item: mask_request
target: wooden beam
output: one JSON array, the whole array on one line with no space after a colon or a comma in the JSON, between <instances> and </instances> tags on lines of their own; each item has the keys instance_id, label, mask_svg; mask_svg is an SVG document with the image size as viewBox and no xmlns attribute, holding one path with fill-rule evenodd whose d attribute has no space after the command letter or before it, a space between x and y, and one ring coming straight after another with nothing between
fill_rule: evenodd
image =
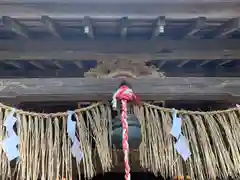
<instances>
[{"instance_id":1,"label":"wooden beam","mask_svg":"<svg viewBox=\"0 0 240 180\"><path fill-rule=\"evenodd\" d=\"M60 0L53 0L49 1L45 0L21 0L21 2L14 0L9 0L7 1L0 1L0 16L7 15L11 15L17 18L24 19L28 17L33 19L37 19L41 15L46 14L53 18L60 19L60 18L67 19L76 19L83 18L86 14L91 17L101 18L116 19L125 16L138 19L145 18L156 18L156 15L160 13L171 19L177 18L178 19L190 19L190 18L202 16L213 19L222 19L228 17L235 17L239 16L239 11L240 9L238 0L207 0L201 1L191 0L187 1L171 0L150 0L146 1L140 0L129 0L119 1L115 0L114 1L107 0L91 1L83 0L85 1L73 0L68 1Z\"/></svg>"},{"instance_id":2,"label":"wooden beam","mask_svg":"<svg viewBox=\"0 0 240 180\"><path fill-rule=\"evenodd\" d=\"M216 38L223 38L228 36L232 33L239 30L240 28L240 18L238 17L239 18L234 18L229 21L225 23L221 26L217 28L218 29L214 32L213 36Z\"/></svg>"},{"instance_id":3,"label":"wooden beam","mask_svg":"<svg viewBox=\"0 0 240 180\"><path fill-rule=\"evenodd\" d=\"M199 66L203 66L213 61L211 60L206 60L202 61L199 65Z\"/></svg>"},{"instance_id":4,"label":"wooden beam","mask_svg":"<svg viewBox=\"0 0 240 180\"><path fill-rule=\"evenodd\" d=\"M5 27L10 30L23 37L28 38L29 38L29 32L26 26L20 23L20 22L13 18L7 16L3 16L2 19L2 21Z\"/></svg>"},{"instance_id":5,"label":"wooden beam","mask_svg":"<svg viewBox=\"0 0 240 180\"><path fill-rule=\"evenodd\" d=\"M24 68L21 63L20 63L16 61L4 61L5 64L8 64L15 67L19 69Z\"/></svg>"},{"instance_id":6,"label":"wooden beam","mask_svg":"<svg viewBox=\"0 0 240 180\"><path fill-rule=\"evenodd\" d=\"M12 51L10 52L18 51L27 52L42 52L67 51L70 53L74 51L90 52L105 53L117 53L121 54L140 53L161 53L165 54L177 51L187 50L188 51L217 51L224 51L226 54L232 50L240 50L240 40L236 39L218 39L214 40L208 39L200 39L170 40L158 40L154 41L142 40L115 41L109 40L97 40L93 41L87 40L73 40L63 41L60 39L52 38L54 39L38 40L23 39L21 40L0 40L0 47L5 47L0 49L0 51Z\"/></svg>"},{"instance_id":7,"label":"wooden beam","mask_svg":"<svg viewBox=\"0 0 240 180\"><path fill-rule=\"evenodd\" d=\"M192 37L198 32L206 26L206 18L204 17L200 17L198 18L194 21L195 22L188 26L186 31L187 32L185 32L183 37L187 38L188 37Z\"/></svg>"},{"instance_id":8,"label":"wooden beam","mask_svg":"<svg viewBox=\"0 0 240 180\"><path fill-rule=\"evenodd\" d=\"M161 61L157 64L157 68L160 69L161 69L162 65L163 67L167 61L163 60Z\"/></svg>"},{"instance_id":9,"label":"wooden beam","mask_svg":"<svg viewBox=\"0 0 240 180\"><path fill-rule=\"evenodd\" d=\"M61 36L58 30L59 26L59 24L58 24L48 16L43 16L42 15L41 20L45 25L51 33L52 35L58 38L61 38Z\"/></svg>"},{"instance_id":10,"label":"wooden beam","mask_svg":"<svg viewBox=\"0 0 240 180\"><path fill-rule=\"evenodd\" d=\"M202 39L196 40L191 39L185 40L138 41L106 41L78 41L74 40L70 41L64 41L57 39L51 39L47 40L40 40L36 41L28 40L0 40L0 47L4 47L2 51L0 49L0 60L10 59L15 60L44 60L48 59L59 60L71 60L94 59L107 59L112 60L118 57L129 60L129 59L148 60L152 59L167 60L184 60L188 59L197 60L209 59L207 60L224 59L240 59L240 40L229 39L225 40L221 39L213 40Z\"/></svg>"},{"instance_id":11,"label":"wooden beam","mask_svg":"<svg viewBox=\"0 0 240 180\"><path fill-rule=\"evenodd\" d=\"M36 77L42 78L57 77L84 77L84 72L88 71L86 69L80 70L77 68L78 67L69 69L69 68L64 67L61 69L45 69L43 70L39 69L33 70L35 69L25 69L7 70L1 69L0 72L0 77L5 78L12 78L16 77L21 78L27 77L31 78ZM232 68L201 68L196 68L192 69L186 68L176 68L166 67L164 66L159 70L164 72L167 77L174 77L185 76L198 77L208 76L229 77L238 77L239 75L239 69L238 67Z\"/></svg>"},{"instance_id":12,"label":"wooden beam","mask_svg":"<svg viewBox=\"0 0 240 180\"><path fill-rule=\"evenodd\" d=\"M21 79L4 79L0 80L1 84L0 95L1 100L5 100L14 98L20 101L54 101L73 100L77 101L79 100L83 101L98 100L111 100L113 93L121 82L121 79L104 79L82 78L45 78L43 79L39 78ZM166 100L226 100L230 101L235 100L235 101L240 100L240 94L239 90L240 86L240 78L235 78L203 77L199 78L195 77L168 77L163 79L155 78L128 79L136 93L144 100L158 100L156 99Z\"/></svg>"},{"instance_id":13,"label":"wooden beam","mask_svg":"<svg viewBox=\"0 0 240 180\"><path fill-rule=\"evenodd\" d=\"M78 61L74 61L73 63L80 69L83 69L83 65L82 62Z\"/></svg>"},{"instance_id":14,"label":"wooden beam","mask_svg":"<svg viewBox=\"0 0 240 180\"><path fill-rule=\"evenodd\" d=\"M233 61L234 60L226 60L222 62L217 66L222 66L229 63Z\"/></svg>"},{"instance_id":15,"label":"wooden beam","mask_svg":"<svg viewBox=\"0 0 240 180\"><path fill-rule=\"evenodd\" d=\"M91 18L87 16L84 16L83 23L84 29L84 33L88 35L87 36L91 39L94 39L94 31L92 25Z\"/></svg>"},{"instance_id":16,"label":"wooden beam","mask_svg":"<svg viewBox=\"0 0 240 180\"><path fill-rule=\"evenodd\" d=\"M134 59L140 61L155 60L153 59L162 60L166 60L171 61L191 59L192 60L202 60L206 59L213 60L217 60L215 59L222 60L229 59L236 60L240 60L240 50L233 50L226 52L220 50L210 51L194 51L180 50L182 51L177 51L170 53L164 54L166 53L129 53L131 54L125 53L98 53L94 52L76 51L68 51L36 52L32 51L21 53L23 52L14 52L8 51L0 52L0 62L7 59L12 60L27 60L38 61L50 59L53 60L60 60L58 61L64 60L68 61L79 60L86 60L90 59L95 60L100 60L105 59L103 60L111 61L117 58L121 58L121 61L128 61Z\"/></svg>"},{"instance_id":17,"label":"wooden beam","mask_svg":"<svg viewBox=\"0 0 240 180\"><path fill-rule=\"evenodd\" d=\"M130 25L130 21L129 23L128 17L124 17L120 19L120 25L119 23L120 31L120 32L122 39L125 39L127 35L128 28Z\"/></svg>"},{"instance_id":18,"label":"wooden beam","mask_svg":"<svg viewBox=\"0 0 240 180\"><path fill-rule=\"evenodd\" d=\"M190 60L185 60L183 61L176 66L180 68L187 64Z\"/></svg>"},{"instance_id":19,"label":"wooden beam","mask_svg":"<svg viewBox=\"0 0 240 180\"><path fill-rule=\"evenodd\" d=\"M63 67L59 61L55 60L53 60L52 63L57 67L60 69L64 68Z\"/></svg>"},{"instance_id":20,"label":"wooden beam","mask_svg":"<svg viewBox=\"0 0 240 180\"><path fill-rule=\"evenodd\" d=\"M30 64L42 70L44 70L44 66L38 62L34 61L28 61Z\"/></svg>"},{"instance_id":21,"label":"wooden beam","mask_svg":"<svg viewBox=\"0 0 240 180\"><path fill-rule=\"evenodd\" d=\"M97 40L93 41L87 40L73 40L63 41L60 39L52 38L45 40L33 40L29 39L15 40L0 40L0 47L5 47L0 49L0 51L18 51L27 52L32 52L30 51L39 52L52 52L61 50L62 51L67 51L70 53L73 51L91 52L106 53L121 53L125 54L134 53L162 53L166 54L169 52L180 51L184 50L191 51L212 51L216 50L219 51L223 51L227 53L232 50L240 50L240 40L236 39L217 39L213 40L209 39L198 39L170 40L157 40L153 41L143 40L112 41L113 40Z\"/></svg>"},{"instance_id":22,"label":"wooden beam","mask_svg":"<svg viewBox=\"0 0 240 180\"><path fill-rule=\"evenodd\" d=\"M155 23L154 26L154 27L151 39L155 39L157 37L162 33L164 33L165 24L166 24L165 20L165 16L161 16L157 18Z\"/></svg>"}]
</instances>

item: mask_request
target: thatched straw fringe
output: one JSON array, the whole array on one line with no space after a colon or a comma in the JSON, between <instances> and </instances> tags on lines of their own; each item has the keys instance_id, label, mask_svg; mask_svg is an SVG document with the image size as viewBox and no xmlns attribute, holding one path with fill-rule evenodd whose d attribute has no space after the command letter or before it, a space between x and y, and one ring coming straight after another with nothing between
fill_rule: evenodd
<instances>
[{"instance_id":1,"label":"thatched straw fringe","mask_svg":"<svg viewBox=\"0 0 240 180\"><path fill-rule=\"evenodd\" d=\"M239 176L240 172L239 166L240 166L240 147L239 142L240 138L239 131L240 127L239 114L239 110L236 108L224 111L204 112L179 111L179 114L184 121L182 132L188 138L192 155L186 163L182 161L173 146L175 142L174 138L169 134L172 122L171 111L173 110L157 107L152 105L144 104L144 106L139 108L135 107L134 111L141 123L142 129L142 143L140 149L140 156L141 164L143 167L148 169L156 174L159 173L166 177L176 175L183 174L183 165L185 165L187 169L187 173L191 176L191 179L198 179L202 180L209 179L215 179L218 177L226 179L229 176L236 177L234 176Z\"/></svg>"},{"instance_id":2,"label":"thatched straw fringe","mask_svg":"<svg viewBox=\"0 0 240 180\"><path fill-rule=\"evenodd\" d=\"M111 150L112 152L111 145L111 139L109 142L111 132L109 126L110 124L111 126L111 118L112 120L111 114L111 110L110 108L103 105L98 106L100 107L96 107L91 110L86 112L87 118L87 120L90 124L91 129L93 133L93 135L98 153L102 168L103 171L106 172L110 171L112 167L112 159Z\"/></svg>"},{"instance_id":3,"label":"thatched straw fringe","mask_svg":"<svg viewBox=\"0 0 240 180\"><path fill-rule=\"evenodd\" d=\"M124 162L113 152L111 140L111 133L112 129L111 124L112 115L110 106L98 103L88 107L76 110L74 118L77 122L76 135L80 142L80 148L83 152L84 156L83 160L79 163L72 157L71 150L72 143L69 138L67 132L67 113L50 113L52 114L27 112L21 110L17 110L15 115L19 121L16 124L16 131L21 140L19 147L20 155L15 166L11 167L4 152L0 148L0 179L5 180L9 177L16 176L18 180L37 180L38 177L42 180L49 180L65 178L69 180L76 174L73 170L76 164L79 178L81 174L88 179L94 177L99 170L105 172L110 171L114 165ZM240 172L240 135L239 131L240 127L240 114L239 109L235 108L222 111L203 112L183 111L185 110L178 111L178 115L184 120L182 130L183 135L185 135L189 141L192 156L185 163L181 158L174 148L175 139L169 134L172 124L172 110L144 103L142 107L134 107L133 112L138 118L141 124L142 140L139 150L140 165L144 168L152 172L156 175L171 176L183 175L186 169L192 180L200 180L222 178L239 176ZM0 104L0 142L7 136L3 123L6 118L11 111L10 107ZM130 161L136 159L136 154L130 157Z\"/></svg>"},{"instance_id":4,"label":"thatched straw fringe","mask_svg":"<svg viewBox=\"0 0 240 180\"><path fill-rule=\"evenodd\" d=\"M147 169L157 175L160 174L165 177L183 174L182 164L181 163L181 159L178 159L178 156L173 146L174 140L169 134L171 126L171 118L169 113L163 112L153 108L145 106L140 108L135 107L135 113L140 120L141 124L142 136L142 143L140 147L140 162L142 167Z\"/></svg>"},{"instance_id":5,"label":"thatched straw fringe","mask_svg":"<svg viewBox=\"0 0 240 180\"><path fill-rule=\"evenodd\" d=\"M8 162L7 157L6 157L4 152L3 152L1 148L0 151L0 171L1 171L0 175L0 179L6 179L11 176L11 172L10 165ZM0 108L0 141L6 136L6 132L4 127L3 126L4 120L6 116L6 114L9 114L10 112L10 111L3 108Z\"/></svg>"},{"instance_id":6,"label":"thatched straw fringe","mask_svg":"<svg viewBox=\"0 0 240 180\"><path fill-rule=\"evenodd\" d=\"M91 135L90 128L88 125L86 126L84 122L84 118L81 113L77 113L75 117L76 117L77 123L77 130L78 136L80 143L80 148L83 152L84 156L83 163L83 171L81 171L81 169L78 163L78 174L84 173L84 177L90 178L94 176L95 175L95 171L92 154L93 154L92 150L91 141L92 141L90 135Z\"/></svg>"}]
</instances>

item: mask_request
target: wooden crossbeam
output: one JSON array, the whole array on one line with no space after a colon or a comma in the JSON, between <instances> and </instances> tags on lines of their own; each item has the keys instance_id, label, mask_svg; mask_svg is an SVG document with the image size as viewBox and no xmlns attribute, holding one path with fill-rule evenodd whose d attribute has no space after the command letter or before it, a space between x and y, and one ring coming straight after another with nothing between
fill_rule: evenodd
<instances>
[{"instance_id":1,"label":"wooden crossbeam","mask_svg":"<svg viewBox=\"0 0 240 180\"><path fill-rule=\"evenodd\" d=\"M204 60L202 59L217 60L215 59L222 60L229 59L236 60L240 60L240 50L233 50L226 52L220 50L210 51L194 51L180 50L182 51L177 51L170 53L165 54L149 52L143 53L129 53L131 54L125 53L100 53L96 52L74 51L56 51L48 52L50 51L37 52L31 51L23 53L19 52L14 52L8 51L0 52L0 62L7 59L12 60L29 60L38 61L50 59L53 60L60 60L58 61L64 60L68 61L77 60L86 60L90 59L97 60L103 59L107 61L112 61L117 58L121 58L121 61L128 61L134 59L140 61L155 60L153 59L162 60L172 61L179 60L184 60L188 59L195 60Z\"/></svg>"},{"instance_id":2,"label":"wooden crossbeam","mask_svg":"<svg viewBox=\"0 0 240 180\"><path fill-rule=\"evenodd\" d=\"M94 39L94 31L92 25L91 18L87 16L84 16L83 23L84 28L84 32L90 39Z\"/></svg>"},{"instance_id":3,"label":"wooden crossbeam","mask_svg":"<svg viewBox=\"0 0 240 180\"><path fill-rule=\"evenodd\" d=\"M91 50L97 52L102 52L119 53L124 52L128 53L141 52L159 52L163 50L220 50L218 49L227 51L234 49L240 49L239 44L240 46L240 40L233 39L223 40L222 39L216 40L209 40L205 39L197 40L170 40L148 41L143 40L141 41L133 41L135 40L127 41L112 41L108 40L90 41L89 40L85 41L64 41L56 39L48 39L46 40L12 40L0 40L0 46L5 48L3 50L9 50L16 51L20 50L37 51L44 51L65 50L72 51L76 50L89 51Z\"/></svg>"},{"instance_id":4,"label":"wooden crossbeam","mask_svg":"<svg viewBox=\"0 0 240 180\"><path fill-rule=\"evenodd\" d=\"M2 100L13 99L20 101L54 101L73 100L77 101L79 100L83 101L98 100L111 100L112 94L121 82L121 79L104 79L82 78L53 78L43 79L39 78L21 79L1 79L0 97ZM203 77L199 78L195 77L168 77L162 79L156 78L128 79L136 93L144 100L155 100L159 99L164 100L208 100L222 100L235 101L240 100L240 94L239 90L240 86L240 78L235 78Z\"/></svg>"},{"instance_id":5,"label":"wooden crossbeam","mask_svg":"<svg viewBox=\"0 0 240 180\"><path fill-rule=\"evenodd\" d=\"M161 16L157 18L155 23L154 26L154 27L151 39L155 39L157 37L162 33L164 33L165 23L166 25L165 18L164 16Z\"/></svg>"},{"instance_id":6,"label":"wooden crossbeam","mask_svg":"<svg viewBox=\"0 0 240 180\"><path fill-rule=\"evenodd\" d=\"M88 70L84 69L80 70L77 68L70 69L63 66L63 68L55 69L44 69L44 71L41 69L25 69L5 70L1 70L0 73L0 77L5 77L3 78L10 77L8 78L21 77L27 77L31 78L36 77L43 77L41 78L50 77L83 77L85 72ZM159 68L161 72L163 71L167 77L182 76L189 76L196 77L209 76L230 77L238 77L239 75L239 71L238 67L232 68L212 68L212 69L197 67L199 68L194 68L190 69L186 68L176 68L166 67L164 66Z\"/></svg>"},{"instance_id":7,"label":"wooden crossbeam","mask_svg":"<svg viewBox=\"0 0 240 180\"><path fill-rule=\"evenodd\" d=\"M183 37L192 37L198 32L205 27L206 27L206 18L204 17L200 17L198 18L190 25L187 28L186 32L185 32Z\"/></svg>"},{"instance_id":8,"label":"wooden crossbeam","mask_svg":"<svg viewBox=\"0 0 240 180\"><path fill-rule=\"evenodd\" d=\"M4 47L4 51L20 51L29 52L33 51L35 52L64 51L64 50L70 52L79 50L83 52L113 53L125 53L123 54L132 53L146 53L144 52L153 53L157 53L155 52L166 54L173 52L185 50L190 51L212 51L216 50L223 51L226 53L230 52L232 50L240 50L240 40L236 39L213 39L215 40L207 39L195 39L173 40L157 40L153 41L143 40L112 41L113 40L97 40L93 41L87 40L70 40L62 41L61 39L51 38L46 40L35 40L27 39L17 40L19 39L11 40L0 40L0 47Z\"/></svg>"},{"instance_id":9,"label":"wooden crossbeam","mask_svg":"<svg viewBox=\"0 0 240 180\"><path fill-rule=\"evenodd\" d=\"M7 16L3 16L2 19L2 21L5 27L10 30L23 37L28 38L29 38L29 32L26 26L22 24L17 20L13 18Z\"/></svg>"},{"instance_id":10,"label":"wooden crossbeam","mask_svg":"<svg viewBox=\"0 0 240 180\"><path fill-rule=\"evenodd\" d=\"M144 60L150 60L154 59L163 60L184 60L188 59L195 60L202 60L231 59L235 60L240 58L240 40L229 39L225 40L221 39L212 40L204 39L192 40L194 39L182 40L178 40L134 41L135 40L127 41L108 41L106 40L102 41L98 40L92 41L87 40L85 41L64 41L54 38L56 39L40 40L36 40L34 41L29 39L23 40L0 40L0 47L4 47L4 50L0 50L0 60L42 60L50 59L53 60L73 60L96 59L101 59L112 60L121 57L122 61L131 59Z\"/></svg>"},{"instance_id":11,"label":"wooden crossbeam","mask_svg":"<svg viewBox=\"0 0 240 180\"><path fill-rule=\"evenodd\" d=\"M58 38L61 38L61 36L58 29L59 28L59 24L58 24L48 16L43 16L42 15L41 20L45 25L51 33L52 35Z\"/></svg>"},{"instance_id":12,"label":"wooden crossbeam","mask_svg":"<svg viewBox=\"0 0 240 180\"><path fill-rule=\"evenodd\" d=\"M6 0L4 1L0 1L0 15L11 14L17 18L39 18L39 14L48 14L50 17L67 19L71 18L74 19L81 18L87 14L87 15L99 18L116 18L122 17L127 15L131 18L137 18L135 19L146 18L155 18L157 14L163 14L167 17L171 19L175 18L180 19L186 19L192 18L198 16L205 16L212 19L221 19L229 17L235 17L239 16L239 0L206 0L202 1L186 0L182 1L176 0L160 0L162 1L154 0L145 1L141 0L127 0L121 1L113 0L115 1L105 0L89 0L91 1L83 0L82 1L76 0L70 0L66 2L65 0L53 0L49 1L45 0L21 0L21 4L18 0Z\"/></svg>"},{"instance_id":13,"label":"wooden crossbeam","mask_svg":"<svg viewBox=\"0 0 240 180\"><path fill-rule=\"evenodd\" d=\"M218 27L216 31L215 31L213 36L216 38L223 38L228 36L235 31L238 31L240 28L240 18L238 17L239 18L234 18L227 22L222 25L223 26Z\"/></svg>"}]
</instances>

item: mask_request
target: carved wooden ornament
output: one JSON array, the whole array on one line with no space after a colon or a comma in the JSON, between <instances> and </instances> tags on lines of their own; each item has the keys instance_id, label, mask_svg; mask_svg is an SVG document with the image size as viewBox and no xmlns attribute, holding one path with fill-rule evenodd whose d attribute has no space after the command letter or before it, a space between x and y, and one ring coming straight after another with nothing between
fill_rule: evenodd
<instances>
[{"instance_id":1,"label":"carved wooden ornament","mask_svg":"<svg viewBox=\"0 0 240 180\"><path fill-rule=\"evenodd\" d=\"M110 61L100 61L96 67L91 69L87 72L85 74L86 77L105 78L109 78L126 77L131 77L135 78L142 77L164 77L164 75L162 72L158 72L156 67L148 66L144 63L146 62L132 61L121 61L119 58L118 60Z\"/></svg>"}]
</instances>

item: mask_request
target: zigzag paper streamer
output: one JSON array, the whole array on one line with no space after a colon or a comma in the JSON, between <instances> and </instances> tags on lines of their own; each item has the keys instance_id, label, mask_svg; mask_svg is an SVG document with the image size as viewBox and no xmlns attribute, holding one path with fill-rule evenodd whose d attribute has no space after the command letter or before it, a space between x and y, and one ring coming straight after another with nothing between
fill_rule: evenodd
<instances>
[{"instance_id":1,"label":"zigzag paper streamer","mask_svg":"<svg viewBox=\"0 0 240 180\"><path fill-rule=\"evenodd\" d=\"M182 157L184 160L185 161L190 157L191 153L189 147L188 142L185 136L182 135L182 129L181 131L182 123L182 119L178 117L177 116L177 110L175 109L173 109L172 115L173 119L173 123L172 128L170 134L172 134L177 140L177 141L174 146L177 151Z\"/></svg>"},{"instance_id":2,"label":"zigzag paper streamer","mask_svg":"<svg viewBox=\"0 0 240 180\"><path fill-rule=\"evenodd\" d=\"M182 119L178 117L177 116L177 110L173 109L172 115L173 119L172 129L171 129L170 133L177 139L180 137L181 133Z\"/></svg>"},{"instance_id":3,"label":"zigzag paper streamer","mask_svg":"<svg viewBox=\"0 0 240 180\"><path fill-rule=\"evenodd\" d=\"M20 140L18 136L16 134L13 128L14 124L16 123L17 119L13 116L15 112L15 111L14 107L11 112L7 117L4 123L4 125L6 128L7 133L7 137L1 142L1 145L8 158L9 161L11 161L16 158L20 156L19 152L16 146L20 144Z\"/></svg>"},{"instance_id":4,"label":"zigzag paper streamer","mask_svg":"<svg viewBox=\"0 0 240 180\"><path fill-rule=\"evenodd\" d=\"M83 157L83 153L80 149L80 143L75 134L76 132L76 122L74 121L72 121L72 116L74 113L74 111L69 111L67 112L68 114L67 127L67 131L68 135L71 140L73 144L71 148L71 150L73 157L75 157L77 162L80 162L81 161Z\"/></svg>"}]
</instances>

